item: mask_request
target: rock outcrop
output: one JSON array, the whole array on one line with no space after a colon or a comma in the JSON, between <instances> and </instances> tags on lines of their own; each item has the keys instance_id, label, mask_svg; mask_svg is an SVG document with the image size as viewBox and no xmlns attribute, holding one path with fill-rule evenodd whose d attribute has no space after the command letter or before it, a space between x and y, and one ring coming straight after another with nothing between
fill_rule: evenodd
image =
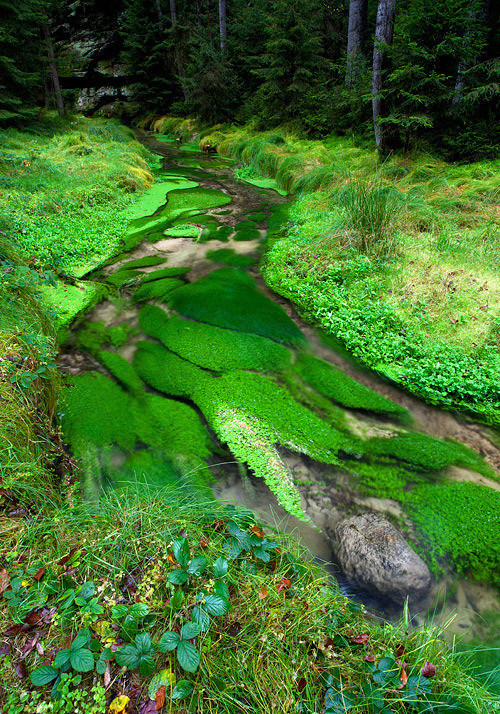
<instances>
[{"instance_id":1,"label":"rock outcrop","mask_svg":"<svg viewBox=\"0 0 500 714\"><path fill-rule=\"evenodd\" d=\"M430 586L431 578L426 564L413 550L397 529L385 519L372 513L343 519L335 528L334 533L338 544L337 559L345 575L358 583L361 587L376 591L380 596L388 598L398 603L404 603L407 596L412 600L417 600L426 594Z\"/></svg>"}]
</instances>

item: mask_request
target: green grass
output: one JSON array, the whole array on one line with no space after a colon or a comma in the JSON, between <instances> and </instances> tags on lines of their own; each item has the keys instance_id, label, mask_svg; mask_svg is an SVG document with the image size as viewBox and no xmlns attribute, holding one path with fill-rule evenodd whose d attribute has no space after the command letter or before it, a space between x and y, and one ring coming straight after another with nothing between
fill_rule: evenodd
<instances>
[{"instance_id":1,"label":"green grass","mask_svg":"<svg viewBox=\"0 0 500 714\"><path fill-rule=\"evenodd\" d=\"M134 139L131 131L113 121L72 117L64 124L48 123L43 132L7 130L2 135L2 153L0 157L0 211L3 217L3 229L12 233L22 257L28 259L34 256L38 265L59 269L78 277L118 250L129 220L124 210L136 200L136 196L151 184L153 179L146 162L148 154Z\"/></svg>"},{"instance_id":2,"label":"green grass","mask_svg":"<svg viewBox=\"0 0 500 714\"><path fill-rule=\"evenodd\" d=\"M192 284L186 285L168 297L167 302L174 310L187 317L221 327L254 334L269 338L281 343L291 345L303 343L305 339L295 325L282 308L258 291L252 279L242 272L231 268L224 268L216 271Z\"/></svg>"}]
</instances>

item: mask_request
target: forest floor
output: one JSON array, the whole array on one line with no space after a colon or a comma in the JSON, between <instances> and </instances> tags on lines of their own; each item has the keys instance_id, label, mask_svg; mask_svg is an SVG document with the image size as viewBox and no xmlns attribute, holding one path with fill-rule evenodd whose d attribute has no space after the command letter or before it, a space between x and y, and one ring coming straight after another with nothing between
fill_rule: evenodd
<instances>
[{"instance_id":1,"label":"forest floor","mask_svg":"<svg viewBox=\"0 0 500 714\"><path fill-rule=\"evenodd\" d=\"M120 252L141 194L150 184L155 161L114 122L77 119L74 126L40 126L36 132L7 132L2 145L0 202L6 216L1 247L0 357L2 413L0 419L0 614L7 626L0 635L0 706L5 714L84 711L88 714L147 714L154 711L241 712L332 712L371 712L383 709L400 713L425 709L431 699L434 712L481 712L499 710L497 699L468 674L468 658L443 644L437 627L414 632L407 623L383 627L326 582L325 574L293 540L278 532L263 532L250 513L189 499L177 488L136 494L110 493L97 503L80 499L77 477L80 467L63 446L54 415L61 382L53 363L62 328L99 298L99 287L81 279L93 268ZM247 556L243 561L225 557L234 540L244 545Z\"/></svg>"}]
</instances>

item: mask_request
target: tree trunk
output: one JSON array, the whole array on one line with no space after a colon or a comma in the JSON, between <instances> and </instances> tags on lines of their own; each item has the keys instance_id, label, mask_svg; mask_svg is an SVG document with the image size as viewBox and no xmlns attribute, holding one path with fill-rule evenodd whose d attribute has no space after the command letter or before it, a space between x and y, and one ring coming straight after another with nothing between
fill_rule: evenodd
<instances>
[{"instance_id":1,"label":"tree trunk","mask_svg":"<svg viewBox=\"0 0 500 714\"><path fill-rule=\"evenodd\" d=\"M386 149L386 133L384 127L379 123L382 116L382 100L381 95L383 87L383 71L385 66L386 48L392 45L393 40L395 11L396 0L379 0L376 23L373 59L372 98L372 103L374 130L377 148L381 157L384 156Z\"/></svg>"},{"instance_id":2,"label":"tree trunk","mask_svg":"<svg viewBox=\"0 0 500 714\"><path fill-rule=\"evenodd\" d=\"M221 53L225 53L227 34L227 0L219 0L219 12L220 44Z\"/></svg>"},{"instance_id":3,"label":"tree trunk","mask_svg":"<svg viewBox=\"0 0 500 714\"><path fill-rule=\"evenodd\" d=\"M480 50L479 46L481 41L481 37L486 35L488 31L486 24L489 11L489 0L477 0L471 4L468 14L468 26L464 36L462 50L462 56L458 65L456 81L452 104L457 106L460 102L466 85L466 73L474 64L477 60Z\"/></svg>"},{"instance_id":4,"label":"tree trunk","mask_svg":"<svg viewBox=\"0 0 500 714\"><path fill-rule=\"evenodd\" d=\"M349 13L347 50L347 58L346 77L345 82L347 87L352 87L360 71L362 62L364 58L364 43L367 19L367 0L350 0Z\"/></svg>"},{"instance_id":5,"label":"tree trunk","mask_svg":"<svg viewBox=\"0 0 500 714\"><path fill-rule=\"evenodd\" d=\"M163 20L163 14L161 6L161 0L156 0L156 4L158 21L158 25L161 32L163 33L164 29Z\"/></svg>"},{"instance_id":6,"label":"tree trunk","mask_svg":"<svg viewBox=\"0 0 500 714\"><path fill-rule=\"evenodd\" d=\"M64 101L60 85L59 77L49 28L48 21L43 21L43 30L49 64L51 72L52 83L53 91L59 116L62 117L65 115L65 110Z\"/></svg>"},{"instance_id":7,"label":"tree trunk","mask_svg":"<svg viewBox=\"0 0 500 714\"><path fill-rule=\"evenodd\" d=\"M170 11L174 45L174 57L177 68L179 79L185 102L188 98L187 90L184 84L184 69L182 60L178 45L176 34L177 24L176 5L174 0L170 0Z\"/></svg>"},{"instance_id":8,"label":"tree trunk","mask_svg":"<svg viewBox=\"0 0 500 714\"><path fill-rule=\"evenodd\" d=\"M202 27L202 4L201 0L196 0L196 7L197 21L198 27L201 31Z\"/></svg>"}]
</instances>

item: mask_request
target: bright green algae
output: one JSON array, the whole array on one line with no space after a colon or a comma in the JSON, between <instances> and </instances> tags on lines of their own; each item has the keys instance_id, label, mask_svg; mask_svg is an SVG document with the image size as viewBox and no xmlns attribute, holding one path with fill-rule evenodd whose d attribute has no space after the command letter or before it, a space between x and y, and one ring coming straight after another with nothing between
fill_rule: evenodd
<instances>
[{"instance_id":1,"label":"bright green algae","mask_svg":"<svg viewBox=\"0 0 500 714\"><path fill-rule=\"evenodd\" d=\"M135 219L153 215L157 210L167 202L167 194L175 190L185 190L198 187L198 184L188 179L176 176L171 176L166 180L155 183L133 204L126 209L126 215L131 219Z\"/></svg>"},{"instance_id":2,"label":"bright green algae","mask_svg":"<svg viewBox=\"0 0 500 714\"><path fill-rule=\"evenodd\" d=\"M304 343L306 339L281 307L259 292L253 280L245 272L230 268L222 268L195 282L184 286L166 298L168 303L174 310L187 317L221 327L238 331L256 334L289 345Z\"/></svg>"},{"instance_id":3,"label":"bright green algae","mask_svg":"<svg viewBox=\"0 0 500 714\"><path fill-rule=\"evenodd\" d=\"M148 305L141 309L139 316L140 327L145 334L158 339L169 349L185 359L199 366L216 371L228 371L236 369L251 369L264 372L272 371L279 372L291 364L291 353L284 346L253 334L237 332L201 323L190 321L177 317L168 317L164 310L158 307Z\"/></svg>"}]
</instances>

